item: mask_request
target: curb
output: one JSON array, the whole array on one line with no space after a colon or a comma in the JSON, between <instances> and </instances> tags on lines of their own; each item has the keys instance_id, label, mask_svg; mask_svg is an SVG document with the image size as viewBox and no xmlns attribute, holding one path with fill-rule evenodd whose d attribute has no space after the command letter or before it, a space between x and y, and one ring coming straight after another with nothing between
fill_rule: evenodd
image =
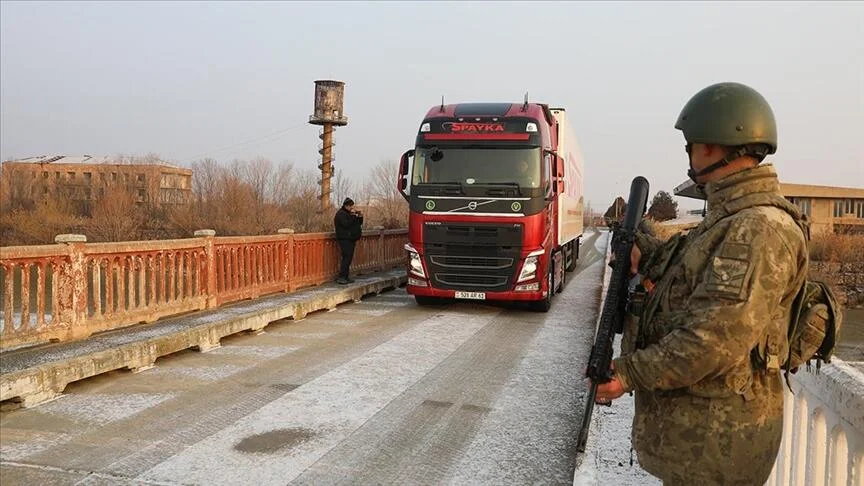
<instances>
[{"instance_id":1,"label":"curb","mask_svg":"<svg viewBox=\"0 0 864 486\"><path fill-rule=\"evenodd\" d=\"M592 426L589 431L584 453L581 453L582 460L577 462L578 466L574 471L573 486L583 486L589 484L598 484L597 471L598 467L597 460L598 437L602 428L603 416L595 406L594 415L592 419ZM611 230L606 245L605 257L603 262L604 268L597 320L595 327L595 340L596 338L596 333L602 314L602 309L608 290L611 274L609 264L611 257ZM590 463L586 463L586 461L595 461Z\"/></svg>"}]
</instances>

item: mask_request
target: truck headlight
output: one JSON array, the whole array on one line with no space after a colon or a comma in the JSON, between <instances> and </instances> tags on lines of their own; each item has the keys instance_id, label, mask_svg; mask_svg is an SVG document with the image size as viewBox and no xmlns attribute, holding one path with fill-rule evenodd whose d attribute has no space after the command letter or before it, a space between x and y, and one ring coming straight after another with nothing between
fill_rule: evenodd
<instances>
[{"instance_id":1,"label":"truck headlight","mask_svg":"<svg viewBox=\"0 0 864 486\"><path fill-rule=\"evenodd\" d=\"M523 264L517 283L536 278L540 254L541 256L545 252L541 249L531 253L526 258Z\"/></svg>"},{"instance_id":2,"label":"truck headlight","mask_svg":"<svg viewBox=\"0 0 864 486\"><path fill-rule=\"evenodd\" d=\"M409 253L409 264L410 272L415 275L420 277L425 278L425 273L423 268L422 261L419 254L413 246L409 243L404 246L405 250Z\"/></svg>"}]
</instances>

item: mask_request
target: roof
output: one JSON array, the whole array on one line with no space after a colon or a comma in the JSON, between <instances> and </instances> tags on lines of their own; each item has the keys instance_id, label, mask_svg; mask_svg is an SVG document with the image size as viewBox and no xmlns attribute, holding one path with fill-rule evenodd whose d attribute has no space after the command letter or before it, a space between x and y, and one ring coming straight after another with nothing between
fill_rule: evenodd
<instances>
[{"instance_id":1,"label":"roof","mask_svg":"<svg viewBox=\"0 0 864 486\"><path fill-rule=\"evenodd\" d=\"M696 185L694 181L688 179L682 183L673 190L674 195L681 197L685 197L702 200L706 199L704 192Z\"/></svg>"},{"instance_id":2,"label":"roof","mask_svg":"<svg viewBox=\"0 0 864 486\"><path fill-rule=\"evenodd\" d=\"M864 199L864 188L855 188L832 186L812 185L785 183L780 182L780 191L783 196L788 197L835 198L860 198ZM673 193L677 196L686 197L697 199L705 199L704 195L695 183L691 180L687 180L674 189Z\"/></svg>"},{"instance_id":3,"label":"roof","mask_svg":"<svg viewBox=\"0 0 864 486\"><path fill-rule=\"evenodd\" d=\"M427 113L425 119L442 118L449 118L496 117L506 118L511 117L523 117L539 119L546 119L551 123L547 105L535 103L495 103L486 103L471 102L432 106Z\"/></svg>"},{"instance_id":4,"label":"roof","mask_svg":"<svg viewBox=\"0 0 864 486\"><path fill-rule=\"evenodd\" d=\"M864 188L855 188L831 186L780 183L780 189L782 194L787 197L803 197L826 198L864 198Z\"/></svg>"},{"instance_id":5,"label":"roof","mask_svg":"<svg viewBox=\"0 0 864 486\"><path fill-rule=\"evenodd\" d=\"M110 156L103 156L81 155L77 156L55 155L44 155L4 161L4 163L29 164L80 164L92 165L96 164L117 165L145 165L166 167L181 170L188 170L188 169L170 164L162 160L142 159L141 162L133 162L116 157Z\"/></svg>"}]
</instances>

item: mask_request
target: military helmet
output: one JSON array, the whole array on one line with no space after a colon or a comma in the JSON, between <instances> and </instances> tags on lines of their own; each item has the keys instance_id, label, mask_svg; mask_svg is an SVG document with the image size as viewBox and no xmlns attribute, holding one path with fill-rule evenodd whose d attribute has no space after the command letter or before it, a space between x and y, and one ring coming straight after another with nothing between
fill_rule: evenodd
<instances>
[{"instance_id":1,"label":"military helmet","mask_svg":"<svg viewBox=\"0 0 864 486\"><path fill-rule=\"evenodd\" d=\"M697 143L713 144L734 147L764 145L768 147L758 152L776 153L777 145L777 132L774 114L769 104L759 92L743 84L731 82L725 82L709 86L701 90L689 100L682 110L674 127L681 130L688 144Z\"/></svg>"}]
</instances>

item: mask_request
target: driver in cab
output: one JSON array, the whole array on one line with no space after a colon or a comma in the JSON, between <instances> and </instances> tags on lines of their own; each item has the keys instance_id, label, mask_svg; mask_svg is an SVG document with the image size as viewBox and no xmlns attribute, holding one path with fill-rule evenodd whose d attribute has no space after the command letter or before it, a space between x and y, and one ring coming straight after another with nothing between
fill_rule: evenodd
<instances>
[{"instance_id":1,"label":"driver in cab","mask_svg":"<svg viewBox=\"0 0 864 486\"><path fill-rule=\"evenodd\" d=\"M520 159L518 167L518 181L520 186L525 187L537 187L539 182L537 179L537 174L531 170L531 164L525 159Z\"/></svg>"}]
</instances>

